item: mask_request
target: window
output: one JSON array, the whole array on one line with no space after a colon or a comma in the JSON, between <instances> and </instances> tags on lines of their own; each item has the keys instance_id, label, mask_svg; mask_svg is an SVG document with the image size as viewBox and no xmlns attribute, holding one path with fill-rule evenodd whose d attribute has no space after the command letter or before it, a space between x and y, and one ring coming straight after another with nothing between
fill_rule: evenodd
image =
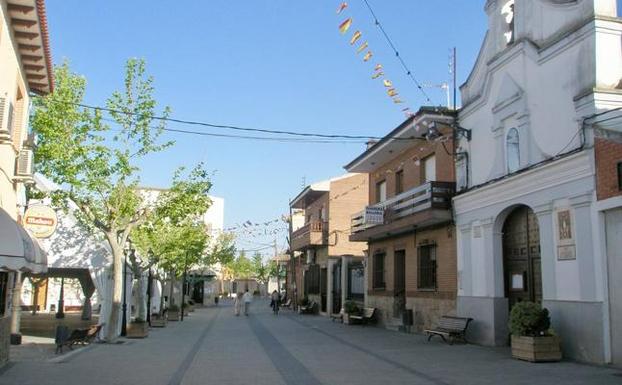
<instances>
[{"instance_id":1,"label":"window","mask_svg":"<svg viewBox=\"0 0 622 385\"><path fill-rule=\"evenodd\" d=\"M618 188L621 192L622 190L622 162L618 162L617 165L617 170Z\"/></svg>"},{"instance_id":2,"label":"window","mask_svg":"<svg viewBox=\"0 0 622 385\"><path fill-rule=\"evenodd\" d=\"M435 290L437 286L436 272L437 268L436 259L436 244L431 244L427 245L421 245L418 249L418 289Z\"/></svg>"},{"instance_id":3,"label":"window","mask_svg":"<svg viewBox=\"0 0 622 385\"><path fill-rule=\"evenodd\" d=\"M348 298L352 300L364 300L364 270L363 263L358 262L348 264Z\"/></svg>"},{"instance_id":4,"label":"window","mask_svg":"<svg viewBox=\"0 0 622 385\"><path fill-rule=\"evenodd\" d=\"M421 184L436 180L436 159L434 154L423 159L421 166Z\"/></svg>"},{"instance_id":5,"label":"window","mask_svg":"<svg viewBox=\"0 0 622 385\"><path fill-rule=\"evenodd\" d=\"M0 272L0 316L4 316L6 311L7 298L8 294L8 273L6 272Z\"/></svg>"},{"instance_id":6,"label":"window","mask_svg":"<svg viewBox=\"0 0 622 385\"><path fill-rule=\"evenodd\" d=\"M404 176L403 170L402 170L395 172L395 194L397 195L403 192L404 191L403 184L403 174Z\"/></svg>"},{"instance_id":7,"label":"window","mask_svg":"<svg viewBox=\"0 0 622 385\"><path fill-rule=\"evenodd\" d=\"M385 287L384 267L385 261L385 252L376 253L373 258L373 289L384 289Z\"/></svg>"},{"instance_id":8,"label":"window","mask_svg":"<svg viewBox=\"0 0 622 385\"><path fill-rule=\"evenodd\" d=\"M514 42L515 28L515 0L508 0L502 8L501 13L504 19L505 24L504 35L507 46Z\"/></svg>"},{"instance_id":9,"label":"window","mask_svg":"<svg viewBox=\"0 0 622 385\"><path fill-rule=\"evenodd\" d=\"M508 132L506 137L507 163L507 169L508 173L512 173L518 170L520 166L520 147L518 130L515 128L511 128Z\"/></svg>"},{"instance_id":10,"label":"window","mask_svg":"<svg viewBox=\"0 0 622 385\"><path fill-rule=\"evenodd\" d=\"M387 198L386 191L386 181L382 181L377 183L376 186L376 203L384 202Z\"/></svg>"},{"instance_id":11,"label":"window","mask_svg":"<svg viewBox=\"0 0 622 385\"><path fill-rule=\"evenodd\" d=\"M307 288L307 294L320 294L320 265L314 264L309 266L309 270L305 273L305 285Z\"/></svg>"}]
</instances>

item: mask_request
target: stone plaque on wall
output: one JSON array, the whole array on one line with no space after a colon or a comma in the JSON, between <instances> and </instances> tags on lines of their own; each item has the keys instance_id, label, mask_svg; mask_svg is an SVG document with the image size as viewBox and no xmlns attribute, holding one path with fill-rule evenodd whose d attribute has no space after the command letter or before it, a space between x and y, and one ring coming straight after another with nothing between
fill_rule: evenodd
<instances>
[{"instance_id":1,"label":"stone plaque on wall","mask_svg":"<svg viewBox=\"0 0 622 385\"><path fill-rule=\"evenodd\" d=\"M564 209L557 211L556 221L557 225L557 260L572 260L576 259L576 250L573 229L572 217L570 209Z\"/></svg>"}]
</instances>

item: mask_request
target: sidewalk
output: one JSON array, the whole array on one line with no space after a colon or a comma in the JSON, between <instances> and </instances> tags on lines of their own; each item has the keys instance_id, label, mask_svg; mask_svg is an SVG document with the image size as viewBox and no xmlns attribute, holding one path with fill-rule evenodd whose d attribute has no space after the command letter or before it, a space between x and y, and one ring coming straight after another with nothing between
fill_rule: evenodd
<instances>
[{"instance_id":1,"label":"sidewalk","mask_svg":"<svg viewBox=\"0 0 622 385\"><path fill-rule=\"evenodd\" d=\"M103 384L135 385L246 384L294 385L343 384L419 384L428 385L467 384L565 384L622 384L622 371L568 362L540 364L533 364L512 359L507 348L489 348L470 345L448 345L438 341L427 342L423 336L406 335L377 328L343 325L318 316L304 316L285 310L278 316L272 315L266 301L255 301L250 316L234 317L232 307L227 303L215 307L198 309L182 322L171 322L167 328L151 330L148 338L141 340L126 340L120 344L99 344L55 363L49 360L16 362L0 375L0 384L40 385Z\"/></svg>"}]
</instances>

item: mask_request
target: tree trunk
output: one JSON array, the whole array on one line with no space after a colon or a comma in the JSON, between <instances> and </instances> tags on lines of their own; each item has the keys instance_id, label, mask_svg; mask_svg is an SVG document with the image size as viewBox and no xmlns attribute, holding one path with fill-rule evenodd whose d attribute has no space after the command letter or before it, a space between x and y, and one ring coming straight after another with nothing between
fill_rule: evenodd
<instances>
[{"instance_id":1,"label":"tree trunk","mask_svg":"<svg viewBox=\"0 0 622 385\"><path fill-rule=\"evenodd\" d=\"M146 318L147 311L146 306L147 298L147 294L144 280L143 279L143 270L141 266L136 266L133 270L137 280L137 290L138 296L137 301L138 299L137 310L137 317L144 321L148 318Z\"/></svg>"},{"instance_id":2,"label":"tree trunk","mask_svg":"<svg viewBox=\"0 0 622 385\"><path fill-rule=\"evenodd\" d=\"M107 339L110 341L114 341L119 335L120 315L123 298L123 269L124 257L122 248L119 245L116 239L116 233L108 233L106 236L111 247L113 259L113 291L111 309L109 319L105 321L107 324Z\"/></svg>"},{"instance_id":3,"label":"tree trunk","mask_svg":"<svg viewBox=\"0 0 622 385\"><path fill-rule=\"evenodd\" d=\"M158 314L161 316L162 316L164 308L165 303L164 302L164 291L163 293L164 286L164 282L166 281L158 279L158 282L159 280L161 286L160 293L160 305Z\"/></svg>"},{"instance_id":4,"label":"tree trunk","mask_svg":"<svg viewBox=\"0 0 622 385\"><path fill-rule=\"evenodd\" d=\"M170 283L169 294L169 307L174 304L173 299L174 291L175 279L175 275L172 271L171 273Z\"/></svg>"}]
</instances>

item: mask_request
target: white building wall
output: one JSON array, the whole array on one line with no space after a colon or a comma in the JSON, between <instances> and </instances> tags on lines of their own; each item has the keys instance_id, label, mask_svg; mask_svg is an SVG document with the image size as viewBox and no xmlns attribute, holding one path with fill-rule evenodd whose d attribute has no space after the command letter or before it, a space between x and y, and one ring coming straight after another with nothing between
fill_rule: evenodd
<instances>
[{"instance_id":1,"label":"white building wall","mask_svg":"<svg viewBox=\"0 0 622 385\"><path fill-rule=\"evenodd\" d=\"M472 130L472 140L461 139L459 146L469 157L469 190L454 198L455 219L458 229L458 313L474 317L475 321L470 328L471 340L485 344L507 344L508 301L505 297L502 234L504 220L514 208L524 204L530 207L538 217L540 237L543 303L551 311L553 325L562 338L565 355L576 359L600 363L608 361L606 310L603 305L605 298L606 269L596 205L594 156L590 147L592 131L583 129L586 117L622 105L622 94L613 90L622 78L622 55L621 50L622 22L611 17L616 15L616 0L580 0L571 2L515 0L514 43L508 46L503 33L509 29L500 10L508 0L488 0L485 7L489 17L489 30L472 73L461 89L464 108L459 113L459 126ZM576 259L560 260L557 255L559 245L557 212L570 209ZM506 137L512 127L519 131L520 173L508 177ZM584 132L586 147L582 151L531 169L527 168L581 146Z\"/></svg>"}]
</instances>

